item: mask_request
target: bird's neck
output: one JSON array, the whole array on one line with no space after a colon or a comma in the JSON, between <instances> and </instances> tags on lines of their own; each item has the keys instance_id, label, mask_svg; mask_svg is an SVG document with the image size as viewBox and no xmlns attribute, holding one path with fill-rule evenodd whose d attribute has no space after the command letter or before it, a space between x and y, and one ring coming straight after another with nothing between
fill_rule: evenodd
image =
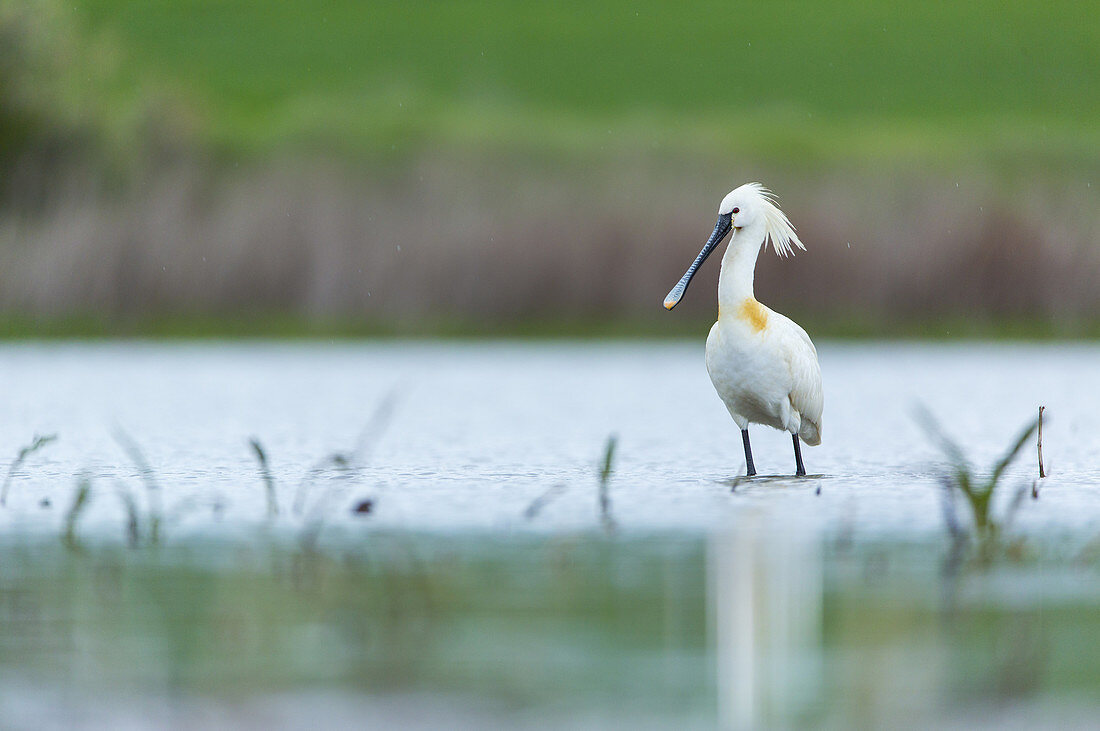
<instances>
[{"instance_id":1,"label":"bird's neck","mask_svg":"<svg viewBox=\"0 0 1100 731\"><path fill-rule=\"evenodd\" d=\"M723 257L719 279L718 292L719 312L735 312L746 298L754 299L754 273L757 257L763 243L763 232L756 231L752 228L736 229Z\"/></svg>"}]
</instances>

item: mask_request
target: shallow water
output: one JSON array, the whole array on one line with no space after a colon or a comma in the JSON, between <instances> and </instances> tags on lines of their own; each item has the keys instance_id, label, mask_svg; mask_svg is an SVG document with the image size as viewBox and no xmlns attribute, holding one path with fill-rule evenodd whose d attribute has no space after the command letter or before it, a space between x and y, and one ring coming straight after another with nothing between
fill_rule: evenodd
<instances>
[{"instance_id":1,"label":"shallow water","mask_svg":"<svg viewBox=\"0 0 1100 731\"><path fill-rule=\"evenodd\" d=\"M1046 558L945 571L943 548L932 543L840 543L802 532L793 542L785 521L739 518L734 529L705 540L693 537L548 537L534 532L497 538L375 532L317 553L259 536L231 542L183 540L158 550L86 545L72 551L55 542L0 545L0 715L4 728L282 728L395 725L405 728L715 728L807 727L820 728L1090 728L1100 708L1100 655L1088 640L1100 626L1100 562Z\"/></svg>"},{"instance_id":2,"label":"shallow water","mask_svg":"<svg viewBox=\"0 0 1100 731\"><path fill-rule=\"evenodd\" d=\"M823 445L803 450L811 478L794 479L788 436L758 427L752 434L759 479L744 481L739 433L709 386L699 344L385 344L25 344L0 346L0 451L13 456L38 433L59 436L12 470L7 507L0 508L0 725L11 728L300 727L307 724L541 728L976 727L1089 727L1100 708L1100 656L1086 640L1100 630L1100 474L1091 466L1100 439L1090 425L1100 396L1091 389L1100 356L1097 346L824 344L820 349L826 392ZM990 565L953 559L943 526L939 455L912 416L918 402L934 412L977 465L991 464L1043 403L1046 477L1037 500L1025 499L1006 550ZM597 472L607 439L618 434L607 516L601 516ZM68 543L59 540L81 473L91 486L89 505ZM269 458L280 513L269 520L266 489L249 437L258 438ZM1008 486L1030 486L1037 466L1030 444L1005 478ZM136 505L136 547L131 547L127 500ZM153 514L162 514L159 542L150 541Z\"/></svg>"},{"instance_id":3,"label":"shallow water","mask_svg":"<svg viewBox=\"0 0 1100 731\"><path fill-rule=\"evenodd\" d=\"M1095 465L1100 433L1091 427L1100 406L1100 391L1092 387L1100 370L1100 347L1073 345L824 344L820 349L826 400L822 446L803 449L808 470L821 477L794 481L789 437L761 426L751 430L759 472L783 477L730 486L744 468L739 433L712 390L702 360L702 343L655 344L395 343L380 344L21 344L0 346L0 381L6 388L0 411L0 454L13 455L36 434L56 433L59 440L29 457L12 478L8 508L0 511L0 530L56 531L79 472L88 471L94 487L83 530L117 532L123 513L119 490L143 497L142 479L114 435L120 428L139 445L163 492L164 509L177 535L210 528L213 509L223 527L264 519L266 496L247 438L258 437L269 456L285 524L293 525L288 508L305 480L304 504L331 523L358 524L348 508L364 497L372 501L370 524L387 528L563 531L597 527L596 469L609 433L619 438L610 492L613 521L624 530L709 532L749 508L823 521L826 530L905 534L939 530L941 517L935 482L940 457L912 416L917 403L927 405L979 466L991 464L1042 404L1048 407L1044 450L1050 477L1019 517L1026 528L1100 530L1100 472ZM392 418L370 436L361 471L310 470L329 454L352 450L380 404L393 393ZM1030 446L1013 469L1011 482L1030 480L1037 470ZM534 519L523 517L532 502L550 492Z\"/></svg>"}]
</instances>

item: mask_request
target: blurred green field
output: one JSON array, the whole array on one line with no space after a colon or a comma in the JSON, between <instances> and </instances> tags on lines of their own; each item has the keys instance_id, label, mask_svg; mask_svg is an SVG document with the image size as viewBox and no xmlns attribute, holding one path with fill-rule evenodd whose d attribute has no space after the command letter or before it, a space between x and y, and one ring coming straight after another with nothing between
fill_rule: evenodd
<instances>
[{"instance_id":1,"label":"blurred green field","mask_svg":"<svg viewBox=\"0 0 1100 731\"><path fill-rule=\"evenodd\" d=\"M977 156L981 160L1097 161L1100 146L1100 97L1090 88L1100 65L1100 2L865 3L853 1L671 4L643 0L563 3L341 1L322 3L186 0L79 0L73 5L86 32L120 46L122 62L112 82L121 89L168 88L193 108L202 138L233 152L263 152L286 145L403 155L438 147L586 153L607 149L656 156L712 151L799 163L880 160L930 162Z\"/></svg>"}]
</instances>

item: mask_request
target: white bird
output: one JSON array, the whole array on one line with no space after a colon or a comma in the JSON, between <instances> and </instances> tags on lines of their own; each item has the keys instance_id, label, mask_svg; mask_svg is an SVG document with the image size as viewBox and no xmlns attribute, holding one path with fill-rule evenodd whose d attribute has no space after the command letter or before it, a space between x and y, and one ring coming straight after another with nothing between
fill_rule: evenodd
<instances>
[{"instance_id":1,"label":"white bird","mask_svg":"<svg viewBox=\"0 0 1100 731\"><path fill-rule=\"evenodd\" d=\"M759 251L769 240L778 256L794 254L794 246L806 250L786 216L776 205L772 194L759 183L748 183L731 191L721 202L716 226L697 258L663 302L669 311L679 302L696 271L729 232L733 232L722 262L718 288L719 318L710 330L706 345L706 364L712 383L741 432L748 476L756 475L748 433L749 423L764 424L792 434L796 463L796 475L805 475L799 439L812 446L820 444L823 397L820 367L814 345L803 328L785 316L767 308L755 299L753 285L755 265Z\"/></svg>"}]
</instances>

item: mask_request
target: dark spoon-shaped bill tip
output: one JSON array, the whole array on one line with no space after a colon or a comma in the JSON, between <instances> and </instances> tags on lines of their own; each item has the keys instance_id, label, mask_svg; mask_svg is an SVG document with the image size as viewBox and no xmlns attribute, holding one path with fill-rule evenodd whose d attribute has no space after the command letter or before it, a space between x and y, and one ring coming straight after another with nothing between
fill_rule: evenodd
<instances>
[{"instance_id":1,"label":"dark spoon-shaped bill tip","mask_svg":"<svg viewBox=\"0 0 1100 731\"><path fill-rule=\"evenodd\" d=\"M663 303L665 309L670 310L674 308L682 298L691 280L701 265L731 229L731 214L719 214L715 228L697 257L677 284L670 290Z\"/></svg>"}]
</instances>

